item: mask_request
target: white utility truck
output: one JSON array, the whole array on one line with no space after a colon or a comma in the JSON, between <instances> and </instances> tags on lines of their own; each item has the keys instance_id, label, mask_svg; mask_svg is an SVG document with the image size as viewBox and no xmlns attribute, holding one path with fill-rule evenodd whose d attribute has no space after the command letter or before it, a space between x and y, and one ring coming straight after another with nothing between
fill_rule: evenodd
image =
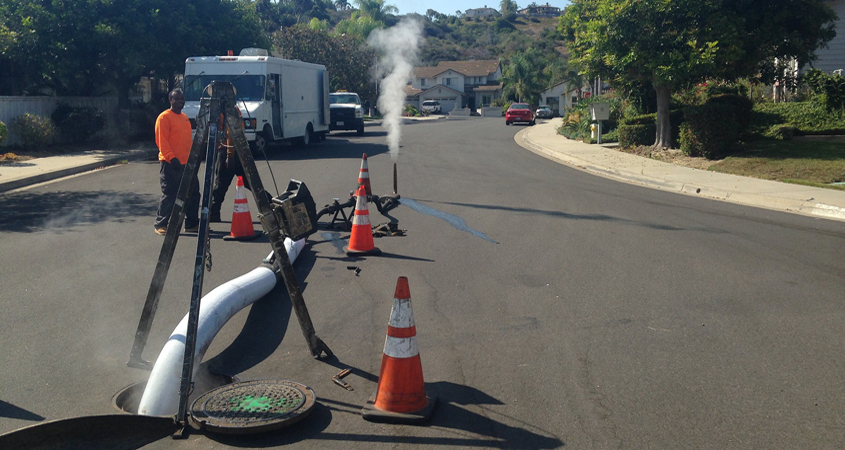
<instances>
[{"instance_id":1,"label":"white utility truck","mask_svg":"<svg viewBox=\"0 0 845 450\"><path fill-rule=\"evenodd\" d=\"M303 145L324 139L329 130L330 117L328 72L323 65L283 59L269 56L267 50L249 48L241 50L240 55L187 57L182 87L186 102L183 110L190 119L194 128L200 107L200 99L210 95L204 90L213 81L226 81L234 85L238 99L238 105L243 118L248 142L253 150L264 150L267 143L278 141L293 141Z\"/></svg>"}]
</instances>

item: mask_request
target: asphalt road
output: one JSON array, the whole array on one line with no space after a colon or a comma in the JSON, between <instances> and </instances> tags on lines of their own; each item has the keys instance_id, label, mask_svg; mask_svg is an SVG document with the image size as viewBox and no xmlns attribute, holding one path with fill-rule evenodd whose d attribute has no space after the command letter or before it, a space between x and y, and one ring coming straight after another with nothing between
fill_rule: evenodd
<instances>
[{"instance_id":1,"label":"asphalt road","mask_svg":"<svg viewBox=\"0 0 845 450\"><path fill-rule=\"evenodd\" d=\"M746 449L840 448L845 439L842 312L845 235L841 223L655 191L596 177L544 159L515 145L512 135L522 127L506 127L498 117L406 124L396 170L403 204L391 212L407 236L375 239L384 255L349 258L341 252L349 233L323 230L313 235L295 267L316 331L337 356L324 362L312 359L282 287L229 321L206 354L207 367L247 380L288 379L313 387L319 400L310 417L288 429L254 436L193 435L186 440L136 436L104 448L414 448L607 449L729 448ZM0 329L0 433L57 419L113 413L112 395L148 374L125 365L161 244L151 227L159 193L156 162L136 162L0 196L0 307L3 311ZM360 409L375 390L394 289L398 276L408 276L425 380L430 393L439 395L439 405L427 426L372 424L361 419ZM269 165L281 189L290 177L306 182L319 207L335 197L345 199L357 181L362 153L367 153L373 193L391 193L393 164L382 127L368 127L366 137L338 133L306 150L281 146L271 151ZM152 360L186 311L190 294L196 238L185 234L180 240L144 357ZM205 291L254 268L270 250L268 241L223 242L229 223L213 224L212 271L205 276ZM331 376L349 367L352 392L332 384ZM265 185L273 185L267 163L258 163ZM224 216L232 210L234 186L224 206ZM370 207L372 224L388 221Z\"/></svg>"}]
</instances>

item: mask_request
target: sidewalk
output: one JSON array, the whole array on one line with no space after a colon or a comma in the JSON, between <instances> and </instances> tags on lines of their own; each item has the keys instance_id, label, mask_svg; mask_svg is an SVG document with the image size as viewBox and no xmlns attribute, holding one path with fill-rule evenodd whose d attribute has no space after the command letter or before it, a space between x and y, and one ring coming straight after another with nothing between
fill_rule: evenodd
<instances>
[{"instance_id":1,"label":"sidewalk","mask_svg":"<svg viewBox=\"0 0 845 450\"><path fill-rule=\"evenodd\" d=\"M657 189L731 202L746 205L830 219L845 221L845 191L811 187L706 171L671 164L637 156L596 145L570 140L557 134L556 129L562 121L558 118L529 127L515 135L514 140L521 146L549 159L564 163L594 174L630 183Z\"/></svg>"},{"instance_id":2,"label":"sidewalk","mask_svg":"<svg viewBox=\"0 0 845 450\"><path fill-rule=\"evenodd\" d=\"M85 152L40 158L9 164L0 165L0 192L3 192L80 173L91 170L116 164L125 161L152 159L158 154L158 150L154 148L131 150L94 150Z\"/></svg>"}]
</instances>

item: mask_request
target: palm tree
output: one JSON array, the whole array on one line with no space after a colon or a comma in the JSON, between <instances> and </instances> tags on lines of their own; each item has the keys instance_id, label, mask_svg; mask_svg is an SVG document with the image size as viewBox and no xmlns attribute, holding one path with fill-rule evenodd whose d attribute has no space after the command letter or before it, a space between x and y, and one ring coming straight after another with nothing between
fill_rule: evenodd
<instances>
[{"instance_id":1,"label":"palm tree","mask_svg":"<svg viewBox=\"0 0 845 450\"><path fill-rule=\"evenodd\" d=\"M394 5L386 5L384 0L355 0L359 11L362 14L370 17L374 20L380 22L385 22L387 14L398 14L398 8Z\"/></svg>"},{"instance_id":2,"label":"palm tree","mask_svg":"<svg viewBox=\"0 0 845 450\"><path fill-rule=\"evenodd\" d=\"M501 0L500 5L500 11L503 15L509 12L517 12L518 8L517 3L513 0Z\"/></svg>"},{"instance_id":3,"label":"palm tree","mask_svg":"<svg viewBox=\"0 0 845 450\"><path fill-rule=\"evenodd\" d=\"M517 100L521 102L527 102L533 105L537 103L539 97L539 93L543 88L540 76L542 69L542 58L532 52L521 52L513 55L508 64L503 71L502 81L504 85L504 94L516 96Z\"/></svg>"},{"instance_id":4,"label":"palm tree","mask_svg":"<svg viewBox=\"0 0 845 450\"><path fill-rule=\"evenodd\" d=\"M334 3L336 10L340 11L344 11L352 8L351 4L346 0L335 0Z\"/></svg>"}]
</instances>

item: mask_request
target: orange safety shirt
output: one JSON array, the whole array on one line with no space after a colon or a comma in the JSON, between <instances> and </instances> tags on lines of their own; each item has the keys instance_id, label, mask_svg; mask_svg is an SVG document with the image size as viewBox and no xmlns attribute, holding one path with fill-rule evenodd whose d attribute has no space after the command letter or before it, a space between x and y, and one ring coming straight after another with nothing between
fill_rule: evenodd
<instances>
[{"instance_id":1,"label":"orange safety shirt","mask_svg":"<svg viewBox=\"0 0 845 450\"><path fill-rule=\"evenodd\" d=\"M168 108L158 116L155 127L156 143L159 149L159 161L166 161L170 162L174 158L178 158L181 164L186 164L192 145L192 131L189 118L186 114L182 113L177 114Z\"/></svg>"}]
</instances>

